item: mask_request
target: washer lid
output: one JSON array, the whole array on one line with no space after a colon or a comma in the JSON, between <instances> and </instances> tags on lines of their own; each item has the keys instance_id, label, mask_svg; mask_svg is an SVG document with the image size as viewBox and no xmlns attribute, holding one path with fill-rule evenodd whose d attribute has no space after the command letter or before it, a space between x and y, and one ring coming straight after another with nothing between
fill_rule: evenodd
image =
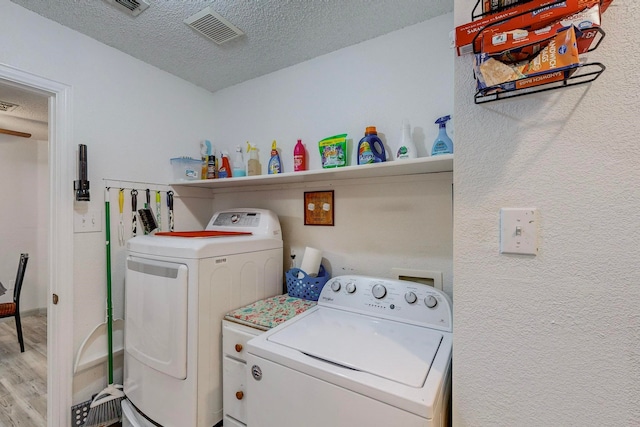
<instances>
[{"instance_id":1,"label":"washer lid","mask_svg":"<svg viewBox=\"0 0 640 427\"><path fill-rule=\"evenodd\" d=\"M381 377L413 387L422 387L425 382L432 363L442 340L442 334L432 329L407 324L329 308L319 307L316 311L301 319L288 322L281 330L268 337L268 341L285 346L322 360Z\"/></svg>"}]
</instances>

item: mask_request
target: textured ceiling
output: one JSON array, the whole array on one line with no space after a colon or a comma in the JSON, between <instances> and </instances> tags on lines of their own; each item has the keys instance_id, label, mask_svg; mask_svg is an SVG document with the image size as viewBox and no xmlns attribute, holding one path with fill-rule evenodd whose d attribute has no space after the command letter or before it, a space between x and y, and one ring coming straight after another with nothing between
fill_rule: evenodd
<instances>
[{"instance_id":1,"label":"textured ceiling","mask_svg":"<svg viewBox=\"0 0 640 427\"><path fill-rule=\"evenodd\" d=\"M0 83L0 101L6 102L17 105L17 107L8 112L0 112L0 128L20 132L31 133L33 139L42 140L48 140L48 99L46 96L32 92L6 84Z\"/></svg>"},{"instance_id":2,"label":"textured ceiling","mask_svg":"<svg viewBox=\"0 0 640 427\"><path fill-rule=\"evenodd\" d=\"M10 0L14 3L77 31L212 92L255 78L304 61L453 11L453 0L200 0L146 0L152 5L135 18L103 0ZM219 46L185 24L184 20L208 6L246 33L246 34Z\"/></svg>"}]
</instances>

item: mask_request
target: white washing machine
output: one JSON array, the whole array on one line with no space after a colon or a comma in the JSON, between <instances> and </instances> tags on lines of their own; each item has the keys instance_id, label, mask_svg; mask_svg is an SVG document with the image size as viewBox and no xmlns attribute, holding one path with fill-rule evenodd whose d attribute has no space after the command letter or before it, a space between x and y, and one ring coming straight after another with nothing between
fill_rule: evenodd
<instances>
[{"instance_id":1,"label":"white washing machine","mask_svg":"<svg viewBox=\"0 0 640 427\"><path fill-rule=\"evenodd\" d=\"M449 297L443 292L423 284L361 276L339 276L330 280L322 290L317 306L265 333L247 342L247 365L250 370L247 387L247 427L351 427L355 426L380 427L398 426L407 427L430 427L447 425L450 400L452 337L452 305Z\"/></svg>"},{"instance_id":2,"label":"white washing machine","mask_svg":"<svg viewBox=\"0 0 640 427\"><path fill-rule=\"evenodd\" d=\"M222 421L221 326L224 314L233 309L281 293L283 285L283 260L281 228L276 215L269 211L257 209L239 209L217 212L206 227L208 235L217 233L218 237L137 236L129 240L125 282L125 319L124 390L128 400L125 415L135 409L138 418L165 427L210 427ZM144 424L129 416L124 422L135 426ZM236 236L229 233L245 233Z\"/></svg>"}]
</instances>

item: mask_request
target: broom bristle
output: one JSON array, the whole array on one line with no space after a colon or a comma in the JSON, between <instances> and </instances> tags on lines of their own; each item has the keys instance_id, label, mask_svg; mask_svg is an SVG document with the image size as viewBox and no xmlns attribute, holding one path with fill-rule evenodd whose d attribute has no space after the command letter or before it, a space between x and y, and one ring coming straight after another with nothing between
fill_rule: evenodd
<instances>
[{"instance_id":1,"label":"broom bristle","mask_svg":"<svg viewBox=\"0 0 640 427\"><path fill-rule=\"evenodd\" d=\"M122 398L117 398L96 406L90 409L85 422L84 427L99 427L108 426L121 420L120 419L122 414L121 407L121 402Z\"/></svg>"},{"instance_id":2,"label":"broom bristle","mask_svg":"<svg viewBox=\"0 0 640 427\"><path fill-rule=\"evenodd\" d=\"M108 426L119 421L122 415L121 402L124 397L121 385L111 384L95 397L92 402L85 423L83 427L103 427Z\"/></svg>"}]
</instances>

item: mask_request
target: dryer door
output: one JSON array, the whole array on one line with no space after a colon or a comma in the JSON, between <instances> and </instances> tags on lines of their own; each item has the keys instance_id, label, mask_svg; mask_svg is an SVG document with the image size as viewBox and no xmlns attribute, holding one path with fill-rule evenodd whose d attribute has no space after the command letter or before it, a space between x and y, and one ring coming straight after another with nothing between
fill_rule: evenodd
<instances>
[{"instance_id":1,"label":"dryer door","mask_svg":"<svg viewBox=\"0 0 640 427\"><path fill-rule=\"evenodd\" d=\"M172 263L129 256L127 260L125 295L125 317L126 321L125 348L130 355L145 365L178 379L185 379L187 370L186 362L187 352L187 316L188 268L185 264Z\"/></svg>"}]
</instances>

